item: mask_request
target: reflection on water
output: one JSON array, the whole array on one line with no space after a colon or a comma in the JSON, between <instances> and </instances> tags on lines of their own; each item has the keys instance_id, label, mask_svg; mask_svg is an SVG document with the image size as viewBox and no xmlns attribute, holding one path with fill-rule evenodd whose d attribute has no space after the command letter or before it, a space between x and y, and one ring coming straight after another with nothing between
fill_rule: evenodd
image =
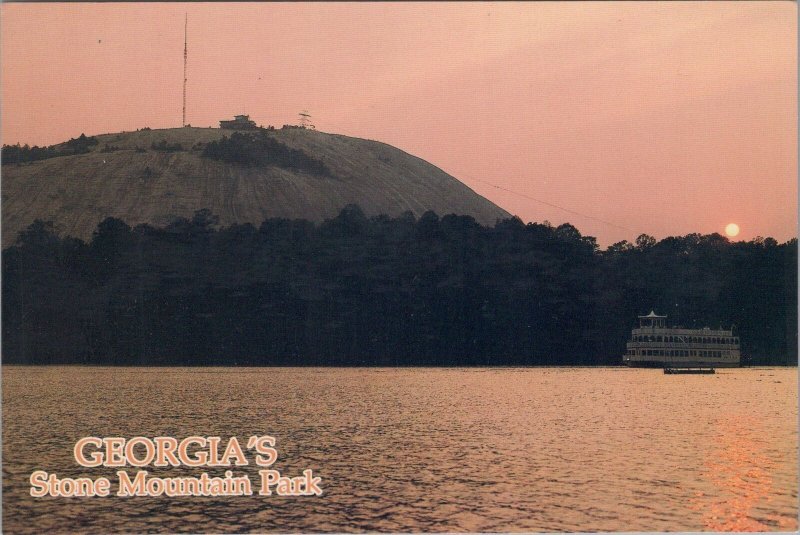
<instances>
[{"instance_id":1,"label":"reflection on water","mask_svg":"<svg viewBox=\"0 0 800 535\"><path fill-rule=\"evenodd\" d=\"M797 369L725 369L712 376L666 376L657 370L569 368L511 369L324 369L302 368L252 369L42 368L10 367L3 368L3 526L6 533L75 532L303 532L628 531L786 530L797 528ZM66 476L114 476L113 468L80 468L72 458L72 445L83 436L246 436L269 434L278 438L278 470L295 475L310 467L323 480L322 497L140 498L30 498L28 476L39 468ZM180 469L151 469L157 475L191 475ZM257 479L254 466L235 470Z\"/></svg>"},{"instance_id":2,"label":"reflection on water","mask_svg":"<svg viewBox=\"0 0 800 535\"><path fill-rule=\"evenodd\" d=\"M713 493L706 496L699 492L694 507L702 508L704 525L714 531L766 531L777 528L783 531L795 530L797 526L796 518L784 517L768 510L774 492L772 475L775 463L766 453L770 438L764 432L758 421L751 417L726 417L719 422L716 438L718 447L710 452L705 463L706 470L701 476L712 484ZM758 515L755 511L758 506L764 509L763 515Z\"/></svg>"}]
</instances>

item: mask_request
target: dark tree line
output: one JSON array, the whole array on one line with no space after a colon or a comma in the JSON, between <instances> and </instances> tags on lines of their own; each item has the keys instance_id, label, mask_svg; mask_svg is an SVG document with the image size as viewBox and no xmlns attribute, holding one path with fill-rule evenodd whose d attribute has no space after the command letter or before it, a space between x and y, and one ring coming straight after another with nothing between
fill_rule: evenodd
<instances>
[{"instance_id":1,"label":"dark tree line","mask_svg":"<svg viewBox=\"0 0 800 535\"><path fill-rule=\"evenodd\" d=\"M43 147L16 144L14 145L3 145L0 154L0 163L5 164L24 163L51 158L85 153L90 151L92 147L98 144L98 140L94 137L88 137L82 134L77 138L72 138L63 144Z\"/></svg>"},{"instance_id":2,"label":"dark tree line","mask_svg":"<svg viewBox=\"0 0 800 535\"><path fill-rule=\"evenodd\" d=\"M621 242L603 251L571 225L524 224L516 217L486 228L467 216L426 214L367 218L358 207L348 206L337 217L318 225L304 220L269 219L257 228L249 224L220 228L216 218L206 210L162 228L141 225L133 228L111 217L100 224L89 244L71 237L59 238L48 223L36 222L2 255L2 340L5 363L78 363L148 365L483 365L618 364L636 317L652 309L669 315L668 323L690 327L735 327L745 352L757 363L782 364L797 363L797 241L780 244L769 238L733 243L717 234L673 237L658 241L643 235L633 244Z\"/></svg>"},{"instance_id":3,"label":"dark tree line","mask_svg":"<svg viewBox=\"0 0 800 535\"><path fill-rule=\"evenodd\" d=\"M323 162L298 149L293 149L271 137L264 128L255 133L233 133L230 138L224 136L219 140L206 143L201 156L230 163L248 166L267 166L271 165L284 168L295 169L323 176L329 176L330 172Z\"/></svg>"}]
</instances>

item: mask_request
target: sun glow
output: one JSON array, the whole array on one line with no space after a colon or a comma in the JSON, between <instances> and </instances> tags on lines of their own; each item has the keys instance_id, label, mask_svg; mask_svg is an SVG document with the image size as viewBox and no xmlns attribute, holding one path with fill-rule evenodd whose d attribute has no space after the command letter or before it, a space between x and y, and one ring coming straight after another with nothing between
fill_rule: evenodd
<instances>
[{"instance_id":1,"label":"sun glow","mask_svg":"<svg viewBox=\"0 0 800 535\"><path fill-rule=\"evenodd\" d=\"M738 235L740 231L740 230L739 226L735 223L729 223L725 228L725 233L730 237L734 237Z\"/></svg>"}]
</instances>

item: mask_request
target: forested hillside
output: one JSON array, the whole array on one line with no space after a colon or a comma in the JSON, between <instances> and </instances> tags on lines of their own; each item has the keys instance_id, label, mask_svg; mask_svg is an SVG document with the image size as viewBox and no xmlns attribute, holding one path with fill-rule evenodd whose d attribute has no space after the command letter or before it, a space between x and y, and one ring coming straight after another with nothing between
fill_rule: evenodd
<instances>
[{"instance_id":1,"label":"forested hillside","mask_svg":"<svg viewBox=\"0 0 800 535\"><path fill-rule=\"evenodd\" d=\"M336 217L320 224L302 220L268 219L258 227L249 224L220 227L216 216L205 210L161 228L144 224L133 228L113 217L102 222L89 242L56 235L51 225L36 221L2 256L4 363L79 363L141 365L487 365L618 364L636 316L653 310L668 315L668 324L690 327L734 327L741 338L743 354L752 355L754 363L791 364L797 360L797 241L780 244L769 238L734 243L717 234L670 237L657 242L647 235L600 250L592 237L584 237L571 225L524 224L518 219L505 219L492 227L479 225L472 217L435 214L367 217L357 206L348 206Z\"/></svg>"}]
</instances>

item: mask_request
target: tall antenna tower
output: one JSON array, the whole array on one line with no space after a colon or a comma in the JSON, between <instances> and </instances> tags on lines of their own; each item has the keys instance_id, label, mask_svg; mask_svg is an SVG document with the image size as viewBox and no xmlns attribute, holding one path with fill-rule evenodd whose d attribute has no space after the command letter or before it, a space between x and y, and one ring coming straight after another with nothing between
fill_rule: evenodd
<instances>
[{"instance_id":1,"label":"tall antenna tower","mask_svg":"<svg viewBox=\"0 0 800 535\"><path fill-rule=\"evenodd\" d=\"M182 120L182 126L185 127L186 125L186 98L187 76L187 64L188 50L187 46L188 42L188 13L185 13L185 29L184 52L183 56L184 60L183 71L183 97Z\"/></svg>"}]
</instances>

